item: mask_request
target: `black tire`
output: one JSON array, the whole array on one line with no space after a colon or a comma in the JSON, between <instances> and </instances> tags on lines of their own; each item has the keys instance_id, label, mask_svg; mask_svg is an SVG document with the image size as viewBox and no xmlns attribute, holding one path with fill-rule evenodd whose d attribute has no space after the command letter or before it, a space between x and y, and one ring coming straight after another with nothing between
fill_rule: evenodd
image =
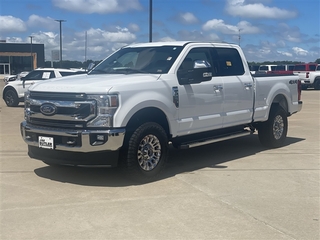
<instances>
[{"instance_id":1,"label":"black tire","mask_svg":"<svg viewBox=\"0 0 320 240\"><path fill-rule=\"evenodd\" d=\"M19 99L16 92L12 89L7 89L9 90L6 90L3 97L5 102L8 107L14 107L18 106L19 102Z\"/></svg>"},{"instance_id":2,"label":"black tire","mask_svg":"<svg viewBox=\"0 0 320 240\"><path fill-rule=\"evenodd\" d=\"M288 125L287 114L285 110L281 107L279 106L273 106L270 111L268 120L265 122L261 123L258 129L258 133L259 139L262 145L269 148L275 148L283 146L287 135Z\"/></svg>"},{"instance_id":3,"label":"black tire","mask_svg":"<svg viewBox=\"0 0 320 240\"><path fill-rule=\"evenodd\" d=\"M315 90L320 90L320 78L316 78L313 84Z\"/></svg>"},{"instance_id":4,"label":"black tire","mask_svg":"<svg viewBox=\"0 0 320 240\"><path fill-rule=\"evenodd\" d=\"M309 87L305 85L301 85L301 89L303 90L307 90L308 88Z\"/></svg>"},{"instance_id":5,"label":"black tire","mask_svg":"<svg viewBox=\"0 0 320 240\"><path fill-rule=\"evenodd\" d=\"M126 176L133 180L140 182L148 182L156 179L160 174L165 167L167 161L168 155L168 142L167 135L165 131L159 124L152 122L147 122L138 127L125 141L124 147L121 149L119 163Z\"/></svg>"}]
</instances>

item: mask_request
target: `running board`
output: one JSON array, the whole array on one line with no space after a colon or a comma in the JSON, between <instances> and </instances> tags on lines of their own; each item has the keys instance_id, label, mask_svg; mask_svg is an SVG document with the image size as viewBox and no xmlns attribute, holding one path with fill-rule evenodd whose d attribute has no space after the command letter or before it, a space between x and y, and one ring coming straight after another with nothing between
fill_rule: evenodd
<instances>
[{"instance_id":1,"label":"running board","mask_svg":"<svg viewBox=\"0 0 320 240\"><path fill-rule=\"evenodd\" d=\"M246 136L251 135L255 132L249 130L245 130L243 131L234 133L223 135L212 137L213 138L200 139L197 141L193 142L181 143L178 148L181 149L186 149L200 146L217 142L231 139Z\"/></svg>"}]
</instances>

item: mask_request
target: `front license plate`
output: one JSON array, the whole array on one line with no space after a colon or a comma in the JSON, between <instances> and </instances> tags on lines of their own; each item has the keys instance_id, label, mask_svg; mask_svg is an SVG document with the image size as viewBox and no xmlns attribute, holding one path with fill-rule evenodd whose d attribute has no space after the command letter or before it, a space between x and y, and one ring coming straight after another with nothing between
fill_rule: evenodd
<instances>
[{"instance_id":1,"label":"front license plate","mask_svg":"<svg viewBox=\"0 0 320 240\"><path fill-rule=\"evenodd\" d=\"M39 140L38 138L39 144L39 148L53 149L54 147L54 139L51 137L47 137L39 136Z\"/></svg>"}]
</instances>

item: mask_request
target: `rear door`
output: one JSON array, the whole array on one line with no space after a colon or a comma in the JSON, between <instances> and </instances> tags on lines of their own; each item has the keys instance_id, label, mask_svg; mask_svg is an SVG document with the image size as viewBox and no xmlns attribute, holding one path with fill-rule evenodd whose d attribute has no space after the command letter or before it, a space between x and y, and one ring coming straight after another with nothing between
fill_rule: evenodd
<instances>
[{"instance_id":1,"label":"rear door","mask_svg":"<svg viewBox=\"0 0 320 240\"><path fill-rule=\"evenodd\" d=\"M254 89L252 76L248 73L245 72L244 64L238 50L234 48L222 47L217 47L213 48L212 47L213 63L216 67L216 75L220 77L220 78L223 83L223 106L222 108L224 112L223 127L226 127L240 125L250 123L252 119L253 113Z\"/></svg>"}]
</instances>

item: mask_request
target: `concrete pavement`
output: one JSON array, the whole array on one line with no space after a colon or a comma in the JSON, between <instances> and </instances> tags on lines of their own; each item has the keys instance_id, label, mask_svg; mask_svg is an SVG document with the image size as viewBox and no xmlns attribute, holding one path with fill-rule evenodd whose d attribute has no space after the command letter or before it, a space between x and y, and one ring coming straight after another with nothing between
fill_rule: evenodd
<instances>
[{"instance_id":1,"label":"concrete pavement","mask_svg":"<svg viewBox=\"0 0 320 240\"><path fill-rule=\"evenodd\" d=\"M116 169L94 168L50 167L39 161L31 159L27 156L27 147L20 135L19 124L23 118L23 104L16 108L8 108L0 97L0 195L1 199L0 216L0 240L41 239L182 239L262 239L319 240L319 161L320 91L309 90L303 92L303 110L289 118L289 127L287 145L281 148L269 150L262 148L256 136L246 137L186 150L170 150L170 159L163 178L152 183L136 185L124 179ZM2 80L0 84L2 90L3 86Z\"/></svg>"}]
</instances>

